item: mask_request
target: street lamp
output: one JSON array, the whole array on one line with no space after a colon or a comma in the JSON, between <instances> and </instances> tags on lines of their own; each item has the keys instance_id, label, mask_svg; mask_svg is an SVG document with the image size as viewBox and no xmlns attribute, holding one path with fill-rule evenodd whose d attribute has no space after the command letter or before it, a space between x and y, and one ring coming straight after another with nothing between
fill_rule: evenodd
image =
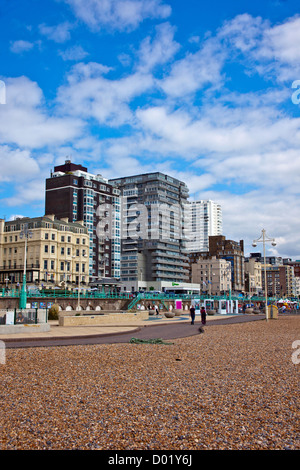
<instances>
[{"instance_id":1,"label":"street lamp","mask_svg":"<svg viewBox=\"0 0 300 470\"><path fill-rule=\"evenodd\" d=\"M77 309L79 312L80 308L80 263L81 259L79 260L78 261L79 268L78 275L78 294ZM83 258L86 258L86 255L82 255ZM72 257L73 259L77 257L73 255Z\"/></svg>"},{"instance_id":2,"label":"street lamp","mask_svg":"<svg viewBox=\"0 0 300 470\"><path fill-rule=\"evenodd\" d=\"M266 265L266 259L265 246L266 242L271 242L272 246L276 246L276 243L274 238L268 238L266 234L266 230L264 228L262 231L262 235L257 240L253 240L252 246L255 247L257 246L257 243L262 242L263 244L264 267L264 272L265 292L265 304L266 320L268 320L268 316L267 297L268 293L267 292L267 284Z\"/></svg>"},{"instance_id":3,"label":"street lamp","mask_svg":"<svg viewBox=\"0 0 300 470\"><path fill-rule=\"evenodd\" d=\"M20 300L19 305L20 309L25 309L26 307L27 300L26 287L26 272L27 252L27 244L28 238L32 238L33 234L28 228L28 224L24 224L23 230L20 233L20 239L25 239L24 260L24 264L23 281L20 296Z\"/></svg>"},{"instance_id":4,"label":"street lamp","mask_svg":"<svg viewBox=\"0 0 300 470\"><path fill-rule=\"evenodd\" d=\"M224 275L224 280L226 276L226 282L228 282L228 277L229 279L229 300L231 301L232 282L232 271L231 262L229 262L230 264L230 266L228 265L225 267L223 277Z\"/></svg>"}]
</instances>

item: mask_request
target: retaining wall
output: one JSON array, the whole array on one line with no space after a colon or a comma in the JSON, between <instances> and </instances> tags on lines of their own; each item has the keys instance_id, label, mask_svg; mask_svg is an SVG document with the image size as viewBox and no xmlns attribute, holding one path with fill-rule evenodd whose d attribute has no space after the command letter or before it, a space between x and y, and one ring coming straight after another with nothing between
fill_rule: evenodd
<instances>
[{"instance_id":1,"label":"retaining wall","mask_svg":"<svg viewBox=\"0 0 300 470\"><path fill-rule=\"evenodd\" d=\"M143 320L148 319L149 315L147 311L142 311L144 312L116 313L108 312L104 314L86 315L72 315L65 313L60 313L59 318L59 326L92 326L108 324L130 323L139 320Z\"/></svg>"}]
</instances>

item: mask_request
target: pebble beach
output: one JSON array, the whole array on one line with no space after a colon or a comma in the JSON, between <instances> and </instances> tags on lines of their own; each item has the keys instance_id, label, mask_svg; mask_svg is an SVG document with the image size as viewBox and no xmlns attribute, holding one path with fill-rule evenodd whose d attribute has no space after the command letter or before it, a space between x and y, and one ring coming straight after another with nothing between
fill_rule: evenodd
<instances>
[{"instance_id":1,"label":"pebble beach","mask_svg":"<svg viewBox=\"0 0 300 470\"><path fill-rule=\"evenodd\" d=\"M299 316L281 316L276 320L263 321L226 325L206 325L202 334L168 341L164 344L145 344L127 343L15 349L6 349L6 364L0 364L1 388L1 432L0 449L5 450L217 450L300 450L299 399L300 356L292 346L294 342L300 340L300 320Z\"/></svg>"}]
</instances>

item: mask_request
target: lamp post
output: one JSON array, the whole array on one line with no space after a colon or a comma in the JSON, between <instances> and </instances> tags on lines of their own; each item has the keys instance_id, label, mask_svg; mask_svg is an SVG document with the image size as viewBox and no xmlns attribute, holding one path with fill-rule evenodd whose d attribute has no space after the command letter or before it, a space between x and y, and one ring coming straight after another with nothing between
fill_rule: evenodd
<instances>
[{"instance_id":1,"label":"lamp post","mask_svg":"<svg viewBox=\"0 0 300 470\"><path fill-rule=\"evenodd\" d=\"M232 295L231 297L232 287L232 275L231 277L232 271L231 266L231 262L228 263L230 263L230 267L228 264L225 269L226 282L229 282L229 299L231 302Z\"/></svg>"},{"instance_id":2,"label":"lamp post","mask_svg":"<svg viewBox=\"0 0 300 470\"><path fill-rule=\"evenodd\" d=\"M77 309L79 312L80 308L80 261L82 260L78 260L79 269L78 274L78 292ZM86 255L82 255L83 258L86 258ZM77 257L73 255L72 257L73 259Z\"/></svg>"},{"instance_id":3,"label":"lamp post","mask_svg":"<svg viewBox=\"0 0 300 470\"><path fill-rule=\"evenodd\" d=\"M23 281L20 296L19 306L21 310L26 308L27 299L26 288L26 273L27 253L27 244L28 238L32 238L33 234L28 228L28 224L24 224L24 228L23 229L20 233L20 237L21 239L25 238L24 259L24 264Z\"/></svg>"},{"instance_id":4,"label":"lamp post","mask_svg":"<svg viewBox=\"0 0 300 470\"><path fill-rule=\"evenodd\" d=\"M268 313L267 298L268 294L267 285L266 264L266 259L265 246L266 242L271 242L272 246L276 246L276 243L274 238L268 238L266 234L266 230L264 229L263 228L261 236L257 240L253 240L252 247L256 247L258 242L262 242L263 244L264 267L264 273L265 293L265 306L266 320L268 320Z\"/></svg>"}]
</instances>

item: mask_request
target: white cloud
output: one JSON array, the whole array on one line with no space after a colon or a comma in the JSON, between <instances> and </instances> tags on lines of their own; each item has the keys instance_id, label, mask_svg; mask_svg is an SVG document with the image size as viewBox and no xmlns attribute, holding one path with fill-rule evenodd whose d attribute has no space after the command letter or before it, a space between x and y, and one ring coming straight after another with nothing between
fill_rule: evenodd
<instances>
[{"instance_id":1,"label":"white cloud","mask_svg":"<svg viewBox=\"0 0 300 470\"><path fill-rule=\"evenodd\" d=\"M102 75L109 70L99 64L90 63L88 64L78 64L73 68L71 73L68 77L69 84L60 88L58 92L58 102L61 106L64 113L74 116L82 117L86 119L95 118L98 123L113 126L119 126L132 121L133 115L129 105L130 101L153 87L153 79L150 75L137 72L133 74L118 80L105 79Z\"/></svg>"},{"instance_id":2,"label":"white cloud","mask_svg":"<svg viewBox=\"0 0 300 470\"><path fill-rule=\"evenodd\" d=\"M171 72L162 79L159 84L162 90L168 95L178 99L194 93L208 85L219 88L223 81L221 71L224 64L225 56L224 52L220 48L218 42L214 39L210 37L196 53L187 53L185 57L175 62L172 67Z\"/></svg>"},{"instance_id":3,"label":"white cloud","mask_svg":"<svg viewBox=\"0 0 300 470\"><path fill-rule=\"evenodd\" d=\"M1 203L9 207L23 206L30 205L31 209L37 208L43 212L44 210L44 204L45 180L46 174L39 174L39 176L35 178L31 178L27 180L20 185L16 186L15 191L13 195L2 199Z\"/></svg>"},{"instance_id":4,"label":"white cloud","mask_svg":"<svg viewBox=\"0 0 300 470\"><path fill-rule=\"evenodd\" d=\"M0 108L0 142L17 145L21 148L35 148L42 147L46 145L58 145L75 138L80 134L83 128L83 124L81 120L72 118L65 118L50 114L46 107L43 94L37 83L30 80L27 77L5 78L6 90L6 104Z\"/></svg>"},{"instance_id":5,"label":"white cloud","mask_svg":"<svg viewBox=\"0 0 300 470\"><path fill-rule=\"evenodd\" d=\"M59 51L59 55L66 61L76 61L81 60L90 54L84 50L80 45L76 45L74 46L69 48L64 51Z\"/></svg>"},{"instance_id":6,"label":"white cloud","mask_svg":"<svg viewBox=\"0 0 300 470\"><path fill-rule=\"evenodd\" d=\"M45 24L40 24L39 26L39 30L41 34L45 36L49 39L54 41L58 43L62 43L68 41L71 37L70 31L75 27L70 22L66 21L66 22L58 24L59 25L49 26Z\"/></svg>"},{"instance_id":7,"label":"white cloud","mask_svg":"<svg viewBox=\"0 0 300 470\"><path fill-rule=\"evenodd\" d=\"M156 27L156 37L152 41L150 36L146 37L142 42L139 50L139 54L138 70L141 70L145 72L150 70L154 68L155 66L163 64L169 61L173 58L177 51L179 50L180 46L174 39L175 28L168 23L164 23Z\"/></svg>"},{"instance_id":8,"label":"white cloud","mask_svg":"<svg viewBox=\"0 0 300 470\"><path fill-rule=\"evenodd\" d=\"M300 17L297 16L289 19L285 22L268 29L264 32L263 45L262 44L263 49L262 53L267 57L281 61L281 62L289 64L293 66L299 63L300 57L299 43L300 41Z\"/></svg>"},{"instance_id":9,"label":"white cloud","mask_svg":"<svg viewBox=\"0 0 300 470\"><path fill-rule=\"evenodd\" d=\"M236 58L238 56L243 62L245 67L250 70L268 78L272 78L279 82L282 81L293 80L300 72L300 67L299 62L300 54L298 45L300 38L300 17L297 15L284 21L280 24L272 26L268 20L264 20L260 17L253 17L248 14L242 14L224 23L217 33L217 38L227 47L232 57Z\"/></svg>"},{"instance_id":10,"label":"white cloud","mask_svg":"<svg viewBox=\"0 0 300 470\"><path fill-rule=\"evenodd\" d=\"M170 15L171 11L170 5L163 4L161 0L64 0L73 10L76 16L85 23L92 29L97 30L103 27L115 30L122 31L132 30L138 27L141 22L148 18L156 18L165 19Z\"/></svg>"},{"instance_id":11,"label":"white cloud","mask_svg":"<svg viewBox=\"0 0 300 470\"><path fill-rule=\"evenodd\" d=\"M24 181L24 179L31 177L34 175L38 175L39 171L39 167L35 159L31 156L30 152L26 150L16 149L12 148L7 145L0 145L0 165L1 169L0 180L2 182L9 182Z\"/></svg>"},{"instance_id":12,"label":"white cloud","mask_svg":"<svg viewBox=\"0 0 300 470\"><path fill-rule=\"evenodd\" d=\"M12 52L18 54L29 51L30 50L34 47L34 43L28 41L22 40L16 40L18 41L11 42L10 49Z\"/></svg>"},{"instance_id":13,"label":"white cloud","mask_svg":"<svg viewBox=\"0 0 300 470\"><path fill-rule=\"evenodd\" d=\"M253 17L246 13L244 14L238 15L234 18L225 22L217 33L217 37L231 47L233 53L235 49L236 51L244 53L249 53L258 47L263 38L264 33L269 26L269 22L259 17Z\"/></svg>"}]
</instances>

